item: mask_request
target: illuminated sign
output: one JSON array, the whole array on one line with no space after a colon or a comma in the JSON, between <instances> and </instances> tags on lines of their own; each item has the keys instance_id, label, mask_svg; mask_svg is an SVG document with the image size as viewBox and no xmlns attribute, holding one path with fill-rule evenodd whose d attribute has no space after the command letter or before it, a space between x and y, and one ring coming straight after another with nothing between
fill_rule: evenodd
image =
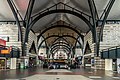
<instances>
[{"instance_id":1,"label":"illuminated sign","mask_svg":"<svg viewBox=\"0 0 120 80\"><path fill-rule=\"evenodd\" d=\"M10 54L10 51L8 50L1 50L0 53L3 54Z\"/></svg>"}]
</instances>

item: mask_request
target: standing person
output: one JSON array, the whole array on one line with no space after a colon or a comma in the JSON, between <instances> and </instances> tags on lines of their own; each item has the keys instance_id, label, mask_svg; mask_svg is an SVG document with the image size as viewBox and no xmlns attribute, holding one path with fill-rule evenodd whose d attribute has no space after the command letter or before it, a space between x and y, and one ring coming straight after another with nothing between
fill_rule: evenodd
<instances>
[{"instance_id":1,"label":"standing person","mask_svg":"<svg viewBox=\"0 0 120 80\"><path fill-rule=\"evenodd\" d=\"M55 63L55 69L57 69L58 65L58 63Z\"/></svg>"}]
</instances>

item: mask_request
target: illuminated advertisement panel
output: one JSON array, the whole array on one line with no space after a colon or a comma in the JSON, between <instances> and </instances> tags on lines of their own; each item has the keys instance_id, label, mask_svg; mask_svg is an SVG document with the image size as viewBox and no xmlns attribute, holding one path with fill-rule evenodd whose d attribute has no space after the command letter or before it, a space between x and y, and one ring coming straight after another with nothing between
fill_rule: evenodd
<instances>
[{"instance_id":1,"label":"illuminated advertisement panel","mask_svg":"<svg viewBox=\"0 0 120 80\"><path fill-rule=\"evenodd\" d=\"M10 54L9 50L1 50L0 53L3 54Z\"/></svg>"}]
</instances>

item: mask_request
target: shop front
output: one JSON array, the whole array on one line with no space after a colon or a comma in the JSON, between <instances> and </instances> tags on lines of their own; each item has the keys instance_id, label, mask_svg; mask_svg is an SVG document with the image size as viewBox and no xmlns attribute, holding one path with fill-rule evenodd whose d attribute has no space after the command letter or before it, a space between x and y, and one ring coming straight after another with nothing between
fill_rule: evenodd
<instances>
[{"instance_id":1,"label":"shop front","mask_svg":"<svg viewBox=\"0 0 120 80\"><path fill-rule=\"evenodd\" d=\"M17 67L17 60L20 56L20 52L18 48L10 47L4 46L0 46L0 69L16 69Z\"/></svg>"},{"instance_id":2,"label":"shop front","mask_svg":"<svg viewBox=\"0 0 120 80\"><path fill-rule=\"evenodd\" d=\"M118 71L119 73L120 69L119 67L120 61L119 63L120 59L119 61L120 57L120 48L118 47L114 47L106 50L103 50L101 53L101 59L105 59L105 70L107 70Z\"/></svg>"}]
</instances>

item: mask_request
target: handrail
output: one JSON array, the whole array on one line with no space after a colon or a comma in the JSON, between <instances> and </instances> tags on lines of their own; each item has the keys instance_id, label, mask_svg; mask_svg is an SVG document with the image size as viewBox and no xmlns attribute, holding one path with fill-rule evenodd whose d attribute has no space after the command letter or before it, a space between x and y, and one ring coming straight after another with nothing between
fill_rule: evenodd
<instances>
[{"instance_id":1,"label":"handrail","mask_svg":"<svg viewBox=\"0 0 120 80\"><path fill-rule=\"evenodd\" d=\"M116 46L110 47L109 48L101 50L101 52L108 50L117 49L119 46L120 48L120 45Z\"/></svg>"},{"instance_id":2,"label":"handrail","mask_svg":"<svg viewBox=\"0 0 120 80\"><path fill-rule=\"evenodd\" d=\"M5 20L7 21L0 21L0 24L4 23L5 24L16 24L16 21L9 21ZM21 23L23 23L23 21L18 21Z\"/></svg>"}]
</instances>

